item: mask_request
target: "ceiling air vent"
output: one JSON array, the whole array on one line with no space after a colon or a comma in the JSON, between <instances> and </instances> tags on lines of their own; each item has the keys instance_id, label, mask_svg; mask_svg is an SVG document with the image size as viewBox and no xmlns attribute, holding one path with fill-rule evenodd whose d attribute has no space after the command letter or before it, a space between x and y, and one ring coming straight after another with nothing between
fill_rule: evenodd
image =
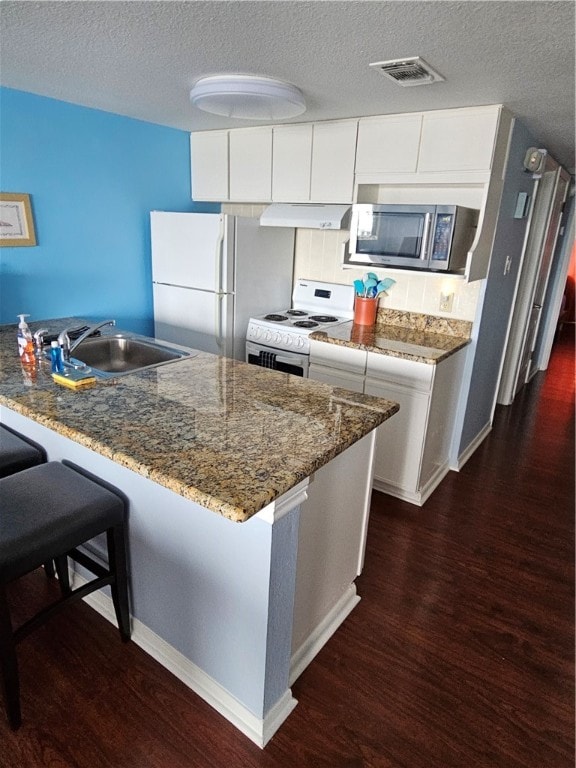
<instances>
[{"instance_id":1,"label":"ceiling air vent","mask_svg":"<svg viewBox=\"0 0 576 768\"><path fill-rule=\"evenodd\" d=\"M376 69L399 85L406 87L411 86L431 84L435 82L444 81L444 77L435 71L420 57L408 58L371 63L369 66Z\"/></svg>"}]
</instances>

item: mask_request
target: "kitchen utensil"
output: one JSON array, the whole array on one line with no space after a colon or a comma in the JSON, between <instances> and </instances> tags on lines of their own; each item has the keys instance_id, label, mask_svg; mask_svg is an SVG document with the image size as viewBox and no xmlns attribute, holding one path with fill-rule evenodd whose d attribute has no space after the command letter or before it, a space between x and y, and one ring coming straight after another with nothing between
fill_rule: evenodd
<instances>
[{"instance_id":1,"label":"kitchen utensil","mask_svg":"<svg viewBox=\"0 0 576 768\"><path fill-rule=\"evenodd\" d=\"M378 282L377 287L377 296L381 293L387 291L397 282L391 278L386 278Z\"/></svg>"}]
</instances>

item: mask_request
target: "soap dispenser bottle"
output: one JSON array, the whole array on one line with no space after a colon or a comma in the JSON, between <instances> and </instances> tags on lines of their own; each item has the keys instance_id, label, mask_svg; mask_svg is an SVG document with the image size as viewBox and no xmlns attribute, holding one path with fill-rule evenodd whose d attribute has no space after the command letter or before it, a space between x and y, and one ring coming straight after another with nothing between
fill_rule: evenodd
<instances>
[{"instance_id":1,"label":"soap dispenser bottle","mask_svg":"<svg viewBox=\"0 0 576 768\"><path fill-rule=\"evenodd\" d=\"M34 365L36 361L35 357L33 340L31 332L26 322L25 318L30 316L26 314L19 314L20 322L18 326L18 346L21 363L29 366Z\"/></svg>"}]
</instances>

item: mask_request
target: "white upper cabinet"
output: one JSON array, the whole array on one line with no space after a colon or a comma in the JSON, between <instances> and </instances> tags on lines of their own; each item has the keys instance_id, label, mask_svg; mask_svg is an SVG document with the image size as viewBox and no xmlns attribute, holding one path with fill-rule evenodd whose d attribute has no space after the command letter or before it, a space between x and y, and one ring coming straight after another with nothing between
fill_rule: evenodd
<instances>
[{"instance_id":1,"label":"white upper cabinet","mask_svg":"<svg viewBox=\"0 0 576 768\"><path fill-rule=\"evenodd\" d=\"M312 161L310 192L310 201L320 203L345 203L353 201L356 142L358 121L354 120L314 123L313 132Z\"/></svg>"},{"instance_id":2,"label":"white upper cabinet","mask_svg":"<svg viewBox=\"0 0 576 768\"><path fill-rule=\"evenodd\" d=\"M356 174L393 173L415 173L417 169L422 123L422 113L397 115L369 118L360 118L358 128L358 140L356 158Z\"/></svg>"},{"instance_id":3,"label":"white upper cabinet","mask_svg":"<svg viewBox=\"0 0 576 768\"><path fill-rule=\"evenodd\" d=\"M418 172L487 171L491 169L495 141L500 113L499 106L448 110L424 113L423 118L422 136L418 164Z\"/></svg>"},{"instance_id":4,"label":"white upper cabinet","mask_svg":"<svg viewBox=\"0 0 576 768\"><path fill-rule=\"evenodd\" d=\"M229 200L243 202L267 202L271 201L272 185L272 126L230 130L229 135Z\"/></svg>"},{"instance_id":5,"label":"white upper cabinet","mask_svg":"<svg viewBox=\"0 0 576 768\"><path fill-rule=\"evenodd\" d=\"M353 200L357 120L307 124L274 127L272 201L279 202L345 203Z\"/></svg>"},{"instance_id":6,"label":"white upper cabinet","mask_svg":"<svg viewBox=\"0 0 576 768\"><path fill-rule=\"evenodd\" d=\"M272 194L272 200L278 202L308 202L310 198L310 187L312 156L312 142L313 128L312 124L289 125L275 126L273 130Z\"/></svg>"},{"instance_id":7,"label":"white upper cabinet","mask_svg":"<svg viewBox=\"0 0 576 768\"><path fill-rule=\"evenodd\" d=\"M228 131L211 131L191 133L191 167L192 199L198 201L218 201L227 200L229 196L228 179Z\"/></svg>"}]
</instances>

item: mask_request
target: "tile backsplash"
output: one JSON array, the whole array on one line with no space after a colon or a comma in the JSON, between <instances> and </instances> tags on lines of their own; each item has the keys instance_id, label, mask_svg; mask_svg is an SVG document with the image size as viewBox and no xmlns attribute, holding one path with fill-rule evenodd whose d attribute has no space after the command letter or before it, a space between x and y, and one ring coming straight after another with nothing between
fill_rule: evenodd
<instances>
[{"instance_id":1,"label":"tile backsplash","mask_svg":"<svg viewBox=\"0 0 576 768\"><path fill-rule=\"evenodd\" d=\"M397 282L390 290L389 295L380 297L380 308L415 312L462 320L474 321L478 302L484 281L467 282L462 278L435 274L382 269L373 271L382 277L389 276ZM294 278L305 278L350 285L356 278L361 278L366 270L361 268L355 269L342 267L343 253L350 233L346 230L331 231L311 229L297 229L295 251ZM266 205L226 204L221 207L224 213L245 216L259 216ZM440 299L442 293L453 293L452 312L441 312Z\"/></svg>"}]
</instances>

